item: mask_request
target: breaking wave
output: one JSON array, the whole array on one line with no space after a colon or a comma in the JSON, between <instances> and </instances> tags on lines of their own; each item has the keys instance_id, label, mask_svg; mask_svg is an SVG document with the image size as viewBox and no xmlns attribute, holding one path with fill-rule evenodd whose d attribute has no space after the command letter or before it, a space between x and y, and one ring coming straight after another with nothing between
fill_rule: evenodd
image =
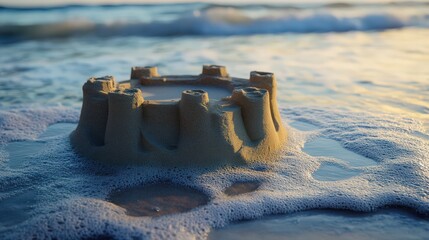
<instances>
[{"instance_id":1,"label":"breaking wave","mask_svg":"<svg viewBox=\"0 0 429 240\"><path fill-rule=\"evenodd\" d=\"M146 22L138 21L115 21L101 22L87 19L69 20L55 22L24 25L20 24L9 24L0 26L0 40L18 40L75 37L80 36L103 37L128 36L157 37L182 36L220 36L266 34L295 33L315 33L361 31L381 31L391 29L397 29L409 27L429 27L429 14L413 15L397 15L390 13L369 13L358 16L340 16L331 12L316 11L311 13L296 11L285 11L275 16L250 17L243 11L237 8L225 7L213 7L215 8L202 9L181 15L176 19L168 21L150 21Z\"/></svg>"}]
</instances>

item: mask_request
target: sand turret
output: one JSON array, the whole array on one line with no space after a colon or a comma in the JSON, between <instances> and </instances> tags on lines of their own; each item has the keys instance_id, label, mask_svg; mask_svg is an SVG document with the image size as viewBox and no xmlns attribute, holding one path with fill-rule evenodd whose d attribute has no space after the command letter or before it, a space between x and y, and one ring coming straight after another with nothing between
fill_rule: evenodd
<instances>
[{"instance_id":1,"label":"sand turret","mask_svg":"<svg viewBox=\"0 0 429 240\"><path fill-rule=\"evenodd\" d=\"M116 83L114 77L110 76L104 76L106 77L94 78L90 78L83 86L83 96L84 94L82 109L78 126L75 133L81 136L82 140L88 141L83 144L89 145L100 146L104 145L104 138L106 127L108 112L108 93L116 89Z\"/></svg>"},{"instance_id":2,"label":"sand turret","mask_svg":"<svg viewBox=\"0 0 429 240\"><path fill-rule=\"evenodd\" d=\"M132 67L130 79L139 79L143 77L155 77L159 76L158 72L156 67L148 66L144 67Z\"/></svg>"},{"instance_id":3,"label":"sand turret","mask_svg":"<svg viewBox=\"0 0 429 240\"><path fill-rule=\"evenodd\" d=\"M224 77L228 77L229 75L227 71L226 67L217 65L203 65L203 69L202 74L204 75L215 76Z\"/></svg>"},{"instance_id":4,"label":"sand turret","mask_svg":"<svg viewBox=\"0 0 429 240\"><path fill-rule=\"evenodd\" d=\"M188 75L160 76L156 67L132 67L130 79L116 83L113 77L91 78L83 85L83 104L80 120L77 128L71 135L71 142L77 152L91 159L107 163L128 164L142 164L164 166L206 166L235 165L258 162L268 162L276 159L286 141L286 134L277 108L276 91L276 80L274 74L262 72L251 72L249 79L245 79L230 77L225 67L216 65L204 65L200 75Z\"/></svg>"}]
</instances>

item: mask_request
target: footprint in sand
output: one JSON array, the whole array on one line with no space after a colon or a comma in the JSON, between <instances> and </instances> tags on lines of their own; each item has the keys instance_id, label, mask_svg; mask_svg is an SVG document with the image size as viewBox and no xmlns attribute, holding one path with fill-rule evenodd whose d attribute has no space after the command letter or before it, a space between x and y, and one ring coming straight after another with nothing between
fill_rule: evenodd
<instances>
[{"instance_id":1,"label":"footprint in sand","mask_svg":"<svg viewBox=\"0 0 429 240\"><path fill-rule=\"evenodd\" d=\"M165 183L159 183L130 187L132 188L121 189L117 191L113 191L106 200L125 209L127 215L137 217L149 216L154 217L190 211L195 208L205 205L209 202L209 198L203 193L197 190L187 187L163 182Z\"/></svg>"},{"instance_id":2,"label":"footprint in sand","mask_svg":"<svg viewBox=\"0 0 429 240\"><path fill-rule=\"evenodd\" d=\"M227 187L224 191L225 194L229 196L235 196L239 195L256 191L261 185L261 182L257 181L241 181L239 182L234 182L231 186Z\"/></svg>"}]
</instances>

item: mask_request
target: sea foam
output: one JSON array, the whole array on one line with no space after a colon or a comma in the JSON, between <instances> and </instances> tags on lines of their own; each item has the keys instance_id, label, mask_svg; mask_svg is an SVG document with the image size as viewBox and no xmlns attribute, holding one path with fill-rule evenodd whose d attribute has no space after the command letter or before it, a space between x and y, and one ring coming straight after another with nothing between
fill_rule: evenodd
<instances>
[{"instance_id":1,"label":"sea foam","mask_svg":"<svg viewBox=\"0 0 429 240\"><path fill-rule=\"evenodd\" d=\"M15 110L0 110L0 143L13 141L33 139L51 124L62 122L75 122L78 120L79 110L60 106L46 108L41 107L33 108L19 108Z\"/></svg>"},{"instance_id":2,"label":"sea foam","mask_svg":"<svg viewBox=\"0 0 429 240\"><path fill-rule=\"evenodd\" d=\"M8 239L26 238L69 239L107 237L122 239L145 238L153 239L168 238L188 239L192 238L203 239L207 237L210 229L222 227L232 222L244 219L254 219L273 214L283 214L311 209L343 209L366 212L389 206L402 206L425 215L429 214L429 167L427 163L429 148L427 141L420 137L424 133L420 123L410 119L387 115L373 115L366 113L324 108L283 108L283 119L315 125L313 131L300 131L288 126L289 143L282 158L273 164L262 164L233 168L210 169L192 168L176 168L168 169L137 166L124 167L102 166L74 154L69 143L67 132L46 140L43 150L28 159L29 164L19 169L9 169L8 162L13 160L5 156L0 177L0 182L10 182L12 178L15 184L12 189L9 184L0 184L0 192L6 193L1 199L7 199L24 191L35 193L34 207L26 221L8 228L1 228L0 232ZM112 191L166 180L174 184L189 186L206 194L210 200L208 204L185 213L157 217L131 217L126 214L126 210L105 200ZM302 151L305 142L320 135L335 140L348 149L377 161L376 165L359 168L359 175L340 181L318 181L311 176L325 160L321 157L313 157ZM31 139L40 134L47 125L57 122L77 122L75 110L64 108L50 108L43 110L20 110L1 112L0 116L6 124L1 125L1 131L9 129L3 140ZM233 196L225 195L224 190L234 183L243 181L260 182L261 186L254 192ZM38 119L37 128L31 129L33 122L28 119Z\"/></svg>"}]
</instances>

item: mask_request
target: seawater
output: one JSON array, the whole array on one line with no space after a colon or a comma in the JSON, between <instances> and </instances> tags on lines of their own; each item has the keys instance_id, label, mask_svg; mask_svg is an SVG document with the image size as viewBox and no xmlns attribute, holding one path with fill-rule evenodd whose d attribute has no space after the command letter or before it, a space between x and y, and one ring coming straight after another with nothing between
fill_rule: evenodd
<instances>
[{"instance_id":1,"label":"seawater","mask_svg":"<svg viewBox=\"0 0 429 240\"><path fill-rule=\"evenodd\" d=\"M73 6L0 9L0 236L5 239L52 238L68 239L107 237L122 239L143 238L203 238L221 236L236 232L243 233L259 227L232 224L238 221L263 218L261 231L272 231L281 237L294 221L304 222L296 229L306 229L310 226L338 226L337 231L325 233L326 239L345 232L352 236L381 236L384 229L397 229L407 223L412 233L391 235L399 239L408 236L424 239L429 232L425 218L429 213L429 69L426 65L429 61L429 6L425 3L396 2L364 4L320 4L234 5L196 4ZM281 113L289 133L289 142L281 159L272 164L220 169L213 171L202 169L165 169L141 167L115 167L99 165L76 155L69 144L68 136L78 121L82 97L81 86L89 76L113 75L119 80L128 78L131 66L157 65L161 74L199 74L202 64L225 64L232 76L247 77L252 70L273 72L277 75ZM208 204L184 213L156 217L129 217L124 209L107 201L109 194L118 190L160 181L189 186L205 194L210 198ZM224 192L233 182L260 182L255 191L231 197ZM318 209L343 210L376 214L350 217L333 212L318 212ZM323 229L312 228L305 237L319 237ZM364 223L374 227L365 235L363 228L350 228ZM379 209L409 209L406 214L388 210L378 214ZM284 214L282 219L264 218L275 214ZM296 232L289 231L290 236L298 236Z\"/></svg>"}]
</instances>

